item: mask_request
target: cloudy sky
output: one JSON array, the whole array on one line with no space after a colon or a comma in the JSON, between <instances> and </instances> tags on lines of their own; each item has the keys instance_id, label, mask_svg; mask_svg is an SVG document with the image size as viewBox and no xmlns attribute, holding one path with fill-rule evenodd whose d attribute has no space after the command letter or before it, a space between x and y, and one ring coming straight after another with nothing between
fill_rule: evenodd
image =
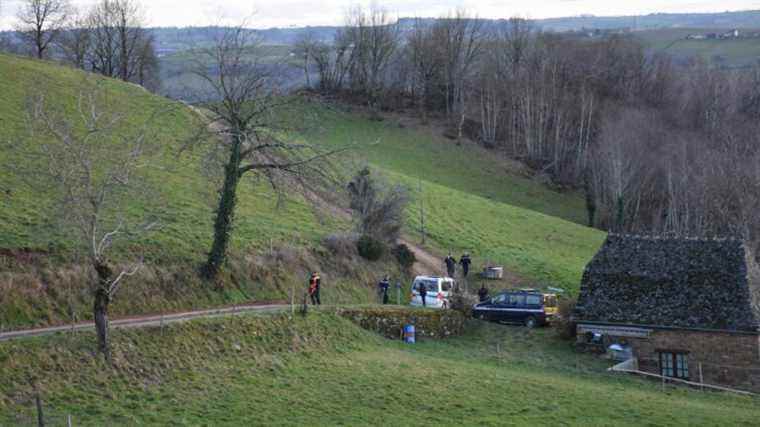
<instances>
[{"instance_id":1,"label":"cloudy sky","mask_svg":"<svg viewBox=\"0 0 760 427\"><path fill-rule=\"evenodd\" d=\"M760 0L533 0L386 0L379 3L398 16L438 16L453 8L463 7L485 18L504 18L512 16L535 18L574 16L583 14L606 15L628 15L661 12L716 12L730 10L760 9ZM369 4L371 0L226 0L220 1L198 0L141 0L147 9L150 26L174 26L201 25L219 22L221 17L231 20L252 16L251 26L259 28L339 24L347 8L356 4ZM0 0L0 28L10 28L20 0ZM73 4L85 6L96 0L71 0Z\"/></svg>"}]
</instances>

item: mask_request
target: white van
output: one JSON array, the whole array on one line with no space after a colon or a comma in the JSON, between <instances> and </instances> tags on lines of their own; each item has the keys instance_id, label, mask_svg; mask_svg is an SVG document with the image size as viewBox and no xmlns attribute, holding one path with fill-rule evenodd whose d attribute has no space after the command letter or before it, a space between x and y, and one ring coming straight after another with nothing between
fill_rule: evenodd
<instances>
[{"instance_id":1,"label":"white van","mask_svg":"<svg viewBox=\"0 0 760 427\"><path fill-rule=\"evenodd\" d=\"M444 309L449 308L449 298L454 286L454 280L450 278L423 276L417 276L413 282L411 290L411 306L423 306L419 291L420 287L424 285L427 291L425 302L425 306L433 308Z\"/></svg>"}]
</instances>

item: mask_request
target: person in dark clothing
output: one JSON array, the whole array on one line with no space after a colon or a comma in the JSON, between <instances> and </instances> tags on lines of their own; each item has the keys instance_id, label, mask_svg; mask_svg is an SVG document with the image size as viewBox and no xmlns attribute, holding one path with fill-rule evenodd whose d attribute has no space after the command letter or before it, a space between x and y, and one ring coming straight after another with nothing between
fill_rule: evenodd
<instances>
[{"instance_id":1,"label":"person in dark clothing","mask_svg":"<svg viewBox=\"0 0 760 427\"><path fill-rule=\"evenodd\" d=\"M309 294L313 305L321 305L320 297L320 293L321 279L317 272L313 272L310 279L309 284Z\"/></svg>"},{"instance_id":2,"label":"person in dark clothing","mask_svg":"<svg viewBox=\"0 0 760 427\"><path fill-rule=\"evenodd\" d=\"M418 287L418 291L422 302L422 306L426 308L426 299L427 293L426 284L424 283L419 283Z\"/></svg>"},{"instance_id":3,"label":"person in dark clothing","mask_svg":"<svg viewBox=\"0 0 760 427\"><path fill-rule=\"evenodd\" d=\"M379 291L382 297L382 304L386 305L387 304L388 304L389 295L388 295L390 284L389 279L390 278L386 275L383 279L378 285Z\"/></svg>"},{"instance_id":4,"label":"person in dark clothing","mask_svg":"<svg viewBox=\"0 0 760 427\"><path fill-rule=\"evenodd\" d=\"M461 258L459 262L460 265L462 266L463 276L466 277L468 276L470 266L472 261L471 260L469 253L465 253Z\"/></svg>"},{"instance_id":5,"label":"person in dark clothing","mask_svg":"<svg viewBox=\"0 0 760 427\"><path fill-rule=\"evenodd\" d=\"M482 285L478 292L479 300L481 302L485 302L489 297L489 292L485 285Z\"/></svg>"},{"instance_id":6,"label":"person in dark clothing","mask_svg":"<svg viewBox=\"0 0 760 427\"><path fill-rule=\"evenodd\" d=\"M449 253L449 255L445 258L444 262L446 266L447 270L448 276L449 277L453 278L454 276L457 263L456 259Z\"/></svg>"}]
</instances>

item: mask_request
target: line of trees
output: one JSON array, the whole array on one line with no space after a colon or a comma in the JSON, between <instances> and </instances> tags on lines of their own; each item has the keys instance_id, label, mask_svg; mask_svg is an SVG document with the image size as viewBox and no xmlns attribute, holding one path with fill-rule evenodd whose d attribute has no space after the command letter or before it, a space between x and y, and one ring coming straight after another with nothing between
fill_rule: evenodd
<instances>
[{"instance_id":1,"label":"line of trees","mask_svg":"<svg viewBox=\"0 0 760 427\"><path fill-rule=\"evenodd\" d=\"M687 65L676 65L669 56L649 53L634 38L622 35L591 39L538 31L529 21L517 18L499 22L480 20L460 10L436 20L417 20L411 28L402 29L381 8L353 9L332 45L312 40L305 35L299 42L300 50L316 68L319 90L361 101L377 109L415 110L424 121L432 115L445 119L453 137L467 136L522 161L559 184L585 190L589 225L619 231L705 236L728 234L759 243L760 234L760 194L760 69L725 70L696 59Z\"/></svg>"},{"instance_id":2,"label":"line of trees","mask_svg":"<svg viewBox=\"0 0 760 427\"><path fill-rule=\"evenodd\" d=\"M59 59L75 67L142 85L152 91L158 91L160 83L154 37L145 29L146 19L142 5L136 0L100 0L88 9L77 9L66 0L23 0L17 16L16 29L25 51L40 59Z\"/></svg>"}]
</instances>

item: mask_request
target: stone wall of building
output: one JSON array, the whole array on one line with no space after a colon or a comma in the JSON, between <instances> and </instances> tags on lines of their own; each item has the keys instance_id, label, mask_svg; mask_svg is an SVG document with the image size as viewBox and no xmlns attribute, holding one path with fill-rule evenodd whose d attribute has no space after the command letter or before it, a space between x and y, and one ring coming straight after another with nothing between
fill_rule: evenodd
<instances>
[{"instance_id":1,"label":"stone wall of building","mask_svg":"<svg viewBox=\"0 0 760 427\"><path fill-rule=\"evenodd\" d=\"M760 336L753 334L743 334L720 332L708 332L684 330L654 330L648 338L621 338L633 347L634 356L638 359L640 370L653 373L660 374L659 352L682 352L688 354L690 381L700 382L699 368L701 364L703 383L724 386L745 390L760 392Z\"/></svg>"}]
</instances>

